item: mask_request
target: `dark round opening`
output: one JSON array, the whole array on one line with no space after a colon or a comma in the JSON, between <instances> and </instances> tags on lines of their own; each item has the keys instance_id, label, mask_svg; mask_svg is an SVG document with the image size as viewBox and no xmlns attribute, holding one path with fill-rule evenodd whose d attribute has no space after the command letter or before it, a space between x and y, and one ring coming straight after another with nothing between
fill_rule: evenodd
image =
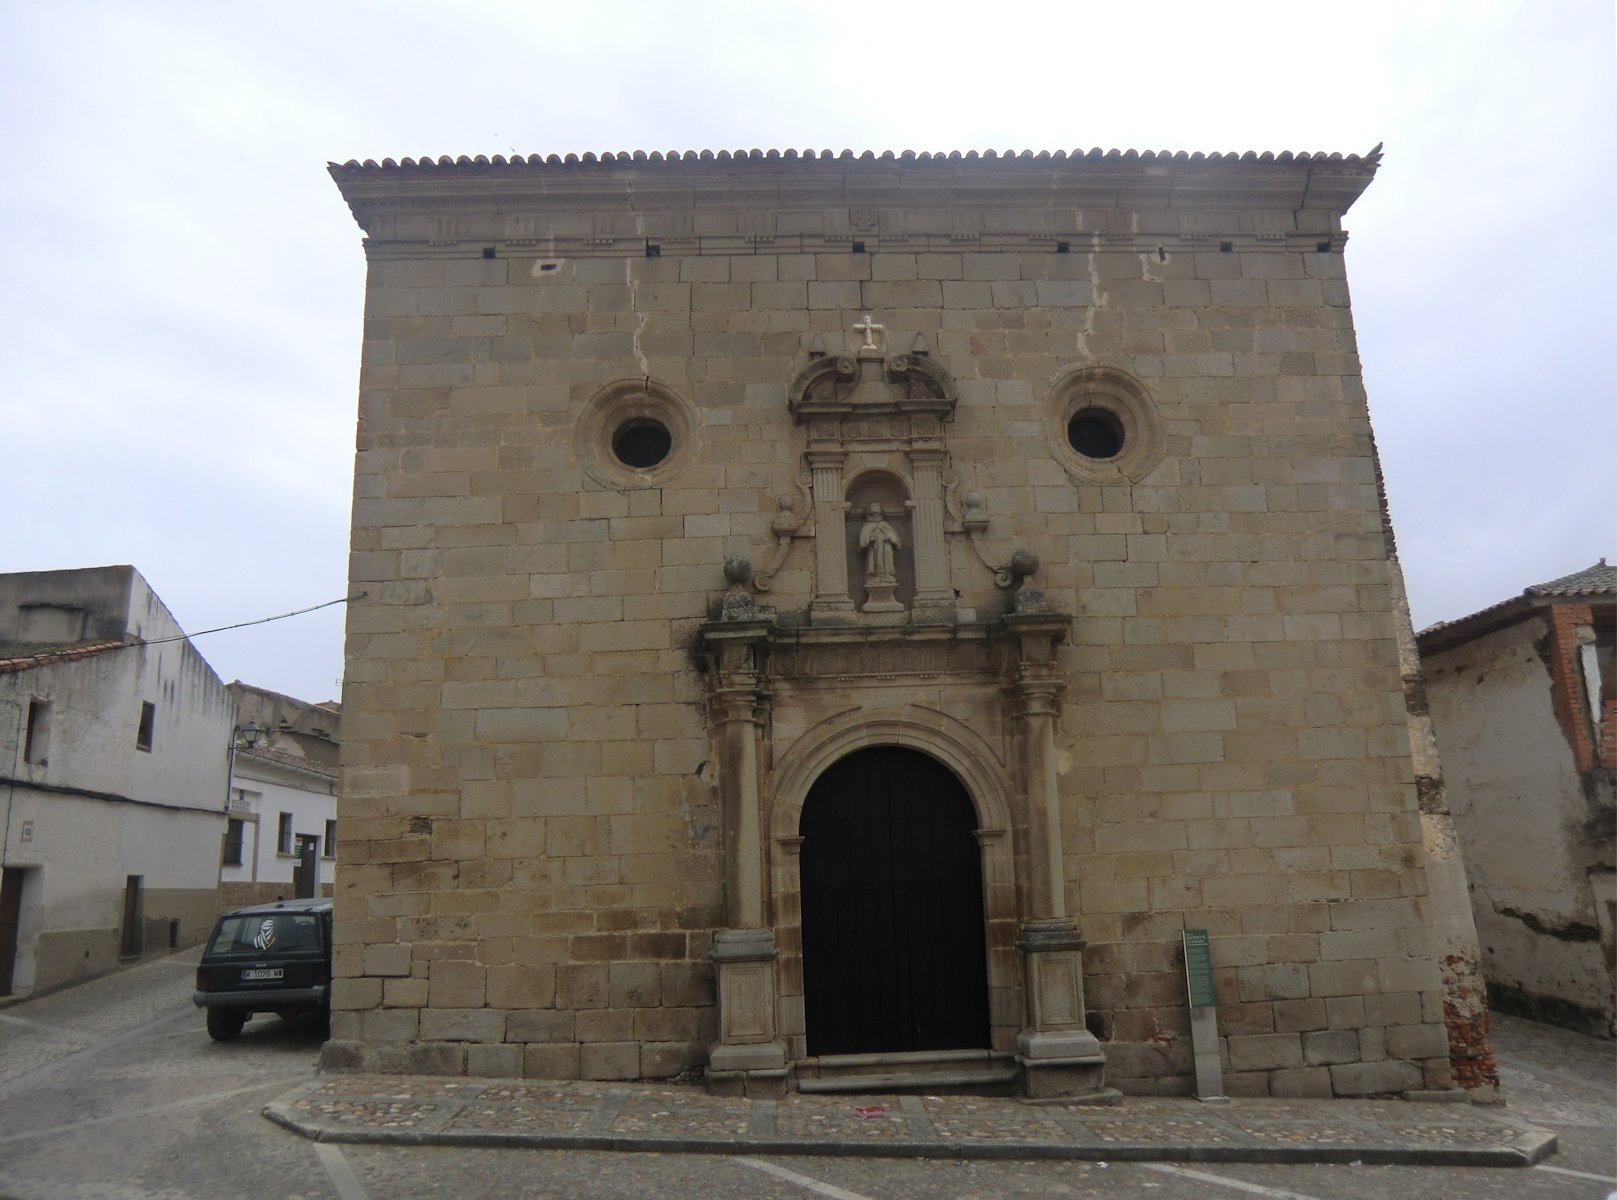
<instances>
[{"instance_id":1,"label":"dark round opening","mask_svg":"<svg viewBox=\"0 0 1617 1200\"><path fill-rule=\"evenodd\" d=\"M614 434L612 445L614 455L624 465L634 468L649 468L658 465L668 457L672 443L671 435L666 427L653 419L638 419L626 422Z\"/></svg>"},{"instance_id":2,"label":"dark round opening","mask_svg":"<svg viewBox=\"0 0 1617 1200\"><path fill-rule=\"evenodd\" d=\"M1123 448L1124 434L1122 425L1113 413L1099 408L1087 408L1076 413L1069 422L1067 433L1069 444L1078 454L1091 459L1109 459L1117 456Z\"/></svg>"}]
</instances>

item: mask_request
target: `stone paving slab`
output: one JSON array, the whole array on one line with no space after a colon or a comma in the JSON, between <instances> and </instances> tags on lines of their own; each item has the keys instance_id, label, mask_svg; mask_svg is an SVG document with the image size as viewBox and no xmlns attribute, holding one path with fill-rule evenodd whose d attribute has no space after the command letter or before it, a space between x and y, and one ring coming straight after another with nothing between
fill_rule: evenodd
<instances>
[{"instance_id":1,"label":"stone paving slab","mask_svg":"<svg viewBox=\"0 0 1617 1200\"><path fill-rule=\"evenodd\" d=\"M265 1107L265 1117L308 1138L325 1142L739 1154L1011 1159L1529 1166L1555 1152L1556 1136L1499 1112L1460 1104L1425 1104L1400 1101L1293 1101L1238 1099L1212 1106L1192 1099L1130 1098L1115 1107L1036 1103L995 1096L791 1095L775 1101L717 1097L691 1085L524 1082L346 1074L305 1084Z\"/></svg>"}]
</instances>

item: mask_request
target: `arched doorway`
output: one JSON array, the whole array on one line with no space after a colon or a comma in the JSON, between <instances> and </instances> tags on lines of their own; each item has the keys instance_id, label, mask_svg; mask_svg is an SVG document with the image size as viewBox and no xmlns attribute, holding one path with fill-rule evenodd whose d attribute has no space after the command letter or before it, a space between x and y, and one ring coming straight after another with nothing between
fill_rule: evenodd
<instances>
[{"instance_id":1,"label":"arched doorway","mask_svg":"<svg viewBox=\"0 0 1617 1200\"><path fill-rule=\"evenodd\" d=\"M990 1045L982 880L975 811L965 788L946 766L918 751L886 746L861 749L829 766L810 789L800 820L804 997L808 1053L812 1056L985 1048Z\"/></svg>"}]
</instances>

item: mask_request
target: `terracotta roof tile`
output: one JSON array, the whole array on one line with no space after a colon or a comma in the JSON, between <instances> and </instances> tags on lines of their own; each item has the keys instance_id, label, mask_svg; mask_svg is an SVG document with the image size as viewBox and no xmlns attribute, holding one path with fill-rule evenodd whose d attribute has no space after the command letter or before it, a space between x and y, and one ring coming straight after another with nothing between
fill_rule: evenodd
<instances>
[{"instance_id":1,"label":"terracotta roof tile","mask_svg":"<svg viewBox=\"0 0 1617 1200\"><path fill-rule=\"evenodd\" d=\"M248 748L244 746L238 746L235 752L239 757L252 758L299 770L329 780L336 780L336 771L317 762L299 755L266 747Z\"/></svg>"},{"instance_id":2,"label":"terracotta roof tile","mask_svg":"<svg viewBox=\"0 0 1617 1200\"><path fill-rule=\"evenodd\" d=\"M1263 164L1320 163L1336 165L1362 165L1373 170L1382 160L1381 144L1364 155L1333 152L1207 152L1100 149L1040 151L889 151L775 150L627 151L575 154L411 157L328 164L333 173L342 172L484 168L539 168L711 161L734 163L803 160L876 163L951 163L965 161L1040 163L1067 161L1129 163L1133 162L1191 164Z\"/></svg>"},{"instance_id":3,"label":"terracotta roof tile","mask_svg":"<svg viewBox=\"0 0 1617 1200\"><path fill-rule=\"evenodd\" d=\"M1512 623L1557 597L1601 595L1617 595L1617 567L1610 567L1603 558L1593 566L1549 582L1529 586L1520 594L1454 620L1437 622L1419 631L1416 636L1421 650L1427 653L1470 640Z\"/></svg>"},{"instance_id":4,"label":"terracotta roof tile","mask_svg":"<svg viewBox=\"0 0 1617 1200\"><path fill-rule=\"evenodd\" d=\"M1617 567L1608 566L1605 558L1601 558L1596 564L1581 571L1544 583L1532 585L1525 590L1525 594L1535 596L1563 596L1617 593Z\"/></svg>"},{"instance_id":5,"label":"terracotta roof tile","mask_svg":"<svg viewBox=\"0 0 1617 1200\"><path fill-rule=\"evenodd\" d=\"M12 673L65 662L75 661L119 649L131 644L123 641L109 641L89 645L61 648L15 657L0 658L0 673Z\"/></svg>"}]
</instances>

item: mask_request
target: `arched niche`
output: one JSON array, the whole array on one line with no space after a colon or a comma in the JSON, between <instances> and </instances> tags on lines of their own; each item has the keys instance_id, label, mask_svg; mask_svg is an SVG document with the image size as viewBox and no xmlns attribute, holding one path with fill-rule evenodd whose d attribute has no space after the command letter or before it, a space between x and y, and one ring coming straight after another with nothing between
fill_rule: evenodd
<instances>
[{"instance_id":1,"label":"arched niche","mask_svg":"<svg viewBox=\"0 0 1617 1200\"><path fill-rule=\"evenodd\" d=\"M864 612L884 611L882 597L890 596L898 611L912 607L916 591L914 515L908 487L902 478L888 470L869 470L856 475L847 487L844 530L850 592L856 608ZM880 507L880 520L891 529L900 544L892 553L895 584L889 589L871 587L867 569L868 549L861 544L861 535L871 528L874 506Z\"/></svg>"}]
</instances>

